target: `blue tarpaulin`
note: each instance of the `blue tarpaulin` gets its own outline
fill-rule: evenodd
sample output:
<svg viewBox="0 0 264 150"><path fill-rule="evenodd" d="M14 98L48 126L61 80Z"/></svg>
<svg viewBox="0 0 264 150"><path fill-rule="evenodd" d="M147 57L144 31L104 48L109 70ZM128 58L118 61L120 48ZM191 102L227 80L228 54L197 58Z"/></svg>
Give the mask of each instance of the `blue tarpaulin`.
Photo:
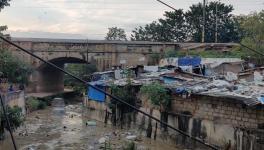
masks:
<svg viewBox="0 0 264 150"><path fill-rule="evenodd" d="M104 93L97 90L90 86L88 88L88 97L89 99L101 102L104 102L105 100L106 95ZM105 90L105 88L104 84L99 83L95 82L91 83L89 83L103 90Z"/></svg>
<svg viewBox="0 0 264 150"><path fill-rule="evenodd" d="M258 101L262 104L264 104L264 96L262 96L258 98Z"/></svg>
<svg viewBox="0 0 264 150"><path fill-rule="evenodd" d="M181 57L183 58L179 58L178 61L178 65L181 66L194 66L192 67L199 66L201 63L201 57Z"/></svg>

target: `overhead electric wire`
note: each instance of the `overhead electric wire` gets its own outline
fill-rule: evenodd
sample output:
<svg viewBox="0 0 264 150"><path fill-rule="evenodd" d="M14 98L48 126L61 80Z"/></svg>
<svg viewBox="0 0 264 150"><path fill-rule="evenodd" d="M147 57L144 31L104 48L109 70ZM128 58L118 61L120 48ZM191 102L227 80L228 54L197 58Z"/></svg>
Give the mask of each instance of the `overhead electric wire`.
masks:
<svg viewBox="0 0 264 150"><path fill-rule="evenodd" d="M155 0L166 6L176 11L177 9L164 2L160 0Z"/></svg>
<svg viewBox="0 0 264 150"><path fill-rule="evenodd" d="M247 46L240 42L238 42L239 45L243 47L248 49L249 50L254 52L262 56L264 56L264 54L248 46ZM174 10L178 10L177 9L170 5L160 0L155 0L163 4L164 5L165 5ZM216 30L205 27L205 28L210 30L216 32Z"/></svg>
<svg viewBox="0 0 264 150"><path fill-rule="evenodd" d="M35 58L36 58L46 64L68 75L82 83L83 83L87 86L89 86L100 92L104 93L105 94L116 101L117 101L128 106L134 110L148 117L173 130L176 131L184 136L188 137L193 140L202 144L214 150L218 150L218 148L203 141L202 140L192 136L191 135L172 126L167 123L162 121L155 117L143 111L132 105L117 97L113 95L108 93L101 89L80 78L68 72L54 64L50 62L45 60L42 58L31 52L33 50L30 50L30 51L23 48L18 45L7 39L2 36L0 36L0 39L17 48Z"/></svg>
<svg viewBox="0 0 264 150"><path fill-rule="evenodd" d="M13 135L10 123L9 118L4 105L3 99L1 94L0 93L0 98L1 104L3 111L4 116L8 127L8 130L10 134L13 145L15 150L17 150L17 146L14 138Z"/></svg>

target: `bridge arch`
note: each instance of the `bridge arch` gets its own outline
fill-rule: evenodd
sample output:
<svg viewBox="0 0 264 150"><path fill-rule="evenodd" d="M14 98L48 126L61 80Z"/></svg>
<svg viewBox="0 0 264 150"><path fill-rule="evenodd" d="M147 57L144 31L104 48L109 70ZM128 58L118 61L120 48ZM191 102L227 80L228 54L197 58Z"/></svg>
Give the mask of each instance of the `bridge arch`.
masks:
<svg viewBox="0 0 264 150"><path fill-rule="evenodd" d="M40 63L40 64L35 70L30 77L30 82L28 87L29 91L29 92L40 93L45 92L43 93L56 92L62 92L64 89L64 73L46 64L42 63ZM85 60L80 58L72 57L60 57L49 60L49 62L54 64L63 69L64 69L64 65L70 63L76 63L81 64L90 63Z"/></svg>

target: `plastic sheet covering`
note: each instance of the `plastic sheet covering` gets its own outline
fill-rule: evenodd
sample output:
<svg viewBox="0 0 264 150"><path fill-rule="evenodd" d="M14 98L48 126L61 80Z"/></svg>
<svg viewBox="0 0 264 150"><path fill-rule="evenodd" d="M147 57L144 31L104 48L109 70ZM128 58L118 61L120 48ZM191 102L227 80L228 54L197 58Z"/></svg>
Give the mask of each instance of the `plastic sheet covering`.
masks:
<svg viewBox="0 0 264 150"><path fill-rule="evenodd" d="M94 87L89 86L88 89L88 97L89 99L101 102L104 102L106 97L107 96L103 93L93 88ZM93 83L90 84L94 85L99 88L103 90L105 90L105 86L99 84Z"/></svg>
<svg viewBox="0 0 264 150"><path fill-rule="evenodd" d="M183 58L179 58L178 61L178 65L181 66L194 66L192 67L199 66L201 63L201 58L199 57L181 57Z"/></svg>

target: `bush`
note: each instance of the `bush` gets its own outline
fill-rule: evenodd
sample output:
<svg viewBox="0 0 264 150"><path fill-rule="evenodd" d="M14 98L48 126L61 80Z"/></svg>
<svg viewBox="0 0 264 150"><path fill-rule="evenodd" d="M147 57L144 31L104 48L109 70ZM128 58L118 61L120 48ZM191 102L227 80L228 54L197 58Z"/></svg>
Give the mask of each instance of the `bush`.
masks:
<svg viewBox="0 0 264 150"><path fill-rule="evenodd" d="M30 109L28 110L32 111L40 109L45 109L47 107L47 103L45 101L39 100L33 97L29 97L26 101L26 105L27 109Z"/></svg>
<svg viewBox="0 0 264 150"><path fill-rule="evenodd" d="M123 150L136 150L137 149L136 146L135 142L126 142L125 147L124 145Z"/></svg>
<svg viewBox="0 0 264 150"><path fill-rule="evenodd" d="M23 123L24 119L22 115L22 109L20 107L16 106L12 107L11 109L11 107L7 107L7 109L6 109L10 123L11 126L13 130L20 126ZM0 112L0 128L1 128L0 130L3 131L3 128L7 128L7 123L3 112L1 110Z"/></svg>
<svg viewBox="0 0 264 150"><path fill-rule="evenodd" d="M45 109L47 107L47 103L41 100L39 100L39 101L38 109Z"/></svg>

